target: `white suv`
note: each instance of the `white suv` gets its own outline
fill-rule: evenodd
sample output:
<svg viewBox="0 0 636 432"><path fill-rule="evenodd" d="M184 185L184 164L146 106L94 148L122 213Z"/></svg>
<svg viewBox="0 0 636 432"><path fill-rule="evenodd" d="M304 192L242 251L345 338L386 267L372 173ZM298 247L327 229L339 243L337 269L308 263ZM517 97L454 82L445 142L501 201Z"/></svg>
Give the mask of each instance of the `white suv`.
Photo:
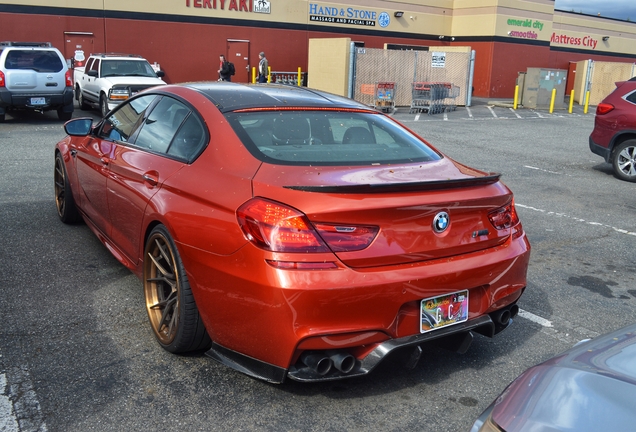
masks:
<svg viewBox="0 0 636 432"><path fill-rule="evenodd" d="M8 110L26 109L40 111L56 110L60 120L69 120L72 116L74 107L73 102L73 90L72 77L65 60L61 53L48 42L44 43L18 42L0 42L0 122L5 121L5 115Z"/></svg>

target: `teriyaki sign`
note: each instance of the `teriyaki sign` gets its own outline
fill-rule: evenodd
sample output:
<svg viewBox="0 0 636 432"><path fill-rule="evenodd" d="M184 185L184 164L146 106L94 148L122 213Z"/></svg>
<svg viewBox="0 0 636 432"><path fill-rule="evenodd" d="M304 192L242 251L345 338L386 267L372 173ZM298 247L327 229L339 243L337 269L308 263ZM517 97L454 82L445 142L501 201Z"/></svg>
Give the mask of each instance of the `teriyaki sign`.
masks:
<svg viewBox="0 0 636 432"><path fill-rule="evenodd" d="M375 11L364 9L357 9L352 7L342 8L320 5L321 4L309 3L309 20L316 22L370 26L376 26L376 21L382 27L388 26L390 22L390 16L385 11L379 14Z"/></svg>

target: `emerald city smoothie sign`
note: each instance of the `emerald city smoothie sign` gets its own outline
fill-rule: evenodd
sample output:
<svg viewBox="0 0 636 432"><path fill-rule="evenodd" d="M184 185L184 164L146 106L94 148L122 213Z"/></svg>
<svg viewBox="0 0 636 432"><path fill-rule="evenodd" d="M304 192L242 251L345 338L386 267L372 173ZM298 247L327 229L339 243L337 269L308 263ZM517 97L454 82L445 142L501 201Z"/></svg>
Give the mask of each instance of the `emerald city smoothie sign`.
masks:
<svg viewBox="0 0 636 432"><path fill-rule="evenodd" d="M368 26L375 27L376 23L381 27L387 27L390 23L390 15L386 12L376 13L378 12L366 9L358 9L351 7L341 8L311 3L309 5L309 20L316 22Z"/></svg>

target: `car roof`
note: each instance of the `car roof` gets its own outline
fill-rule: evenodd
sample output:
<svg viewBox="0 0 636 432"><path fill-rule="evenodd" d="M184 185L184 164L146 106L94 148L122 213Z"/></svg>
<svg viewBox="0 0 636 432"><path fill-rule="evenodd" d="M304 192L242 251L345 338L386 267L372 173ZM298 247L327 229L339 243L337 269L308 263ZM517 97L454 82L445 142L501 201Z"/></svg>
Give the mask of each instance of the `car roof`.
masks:
<svg viewBox="0 0 636 432"><path fill-rule="evenodd" d="M322 91L295 86L274 84L259 84L251 85L223 82L206 82L182 84L202 93L212 101L221 112L228 112L242 109L276 107L321 107L355 109L373 110L367 106L347 98Z"/></svg>
<svg viewBox="0 0 636 432"><path fill-rule="evenodd" d="M117 59L138 60L146 60L140 55L135 54L117 53L95 53L91 54L92 57L96 57L112 59Z"/></svg>
<svg viewBox="0 0 636 432"><path fill-rule="evenodd" d="M23 47L44 48L52 48L52 44L49 42L26 42L6 41L0 42L0 47L18 47L25 48Z"/></svg>

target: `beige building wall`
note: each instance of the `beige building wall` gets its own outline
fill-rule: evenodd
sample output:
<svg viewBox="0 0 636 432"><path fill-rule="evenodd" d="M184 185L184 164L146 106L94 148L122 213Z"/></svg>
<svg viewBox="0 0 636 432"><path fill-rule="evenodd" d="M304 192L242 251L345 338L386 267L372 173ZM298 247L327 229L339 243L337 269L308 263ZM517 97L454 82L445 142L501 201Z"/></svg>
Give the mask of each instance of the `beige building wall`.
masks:
<svg viewBox="0 0 636 432"><path fill-rule="evenodd" d="M309 39L308 62L308 87L344 96L348 95L349 61L351 38L337 38L327 39L317 38L315 39Z"/></svg>
<svg viewBox="0 0 636 432"><path fill-rule="evenodd" d="M555 10L553 20L553 30L551 38L551 46L556 47L577 49L590 51L591 54L613 53L617 52L636 55L636 25L632 23L568 13Z"/></svg>
<svg viewBox="0 0 636 432"><path fill-rule="evenodd" d="M282 0L270 1L271 7L269 11L262 13L249 12L244 6L255 7L257 0L136 0L132 2L128 0L11 0L3 3L19 5L102 10L220 18L327 26L351 30L368 28L375 31L400 32L443 36L446 41L452 37L493 36L551 41L552 46L589 50L595 53L623 53L636 55L636 26L632 23L558 11L554 11L554 0L344 0L340 2L318 2L314 0ZM374 14L376 20L383 11L389 15L391 21L384 27L377 22L372 26L329 21L330 18L347 17L349 9ZM404 12L402 17L394 17L397 11ZM312 20L312 15L323 20Z"/></svg>
<svg viewBox="0 0 636 432"><path fill-rule="evenodd" d="M546 41L550 39L552 24L552 17L554 10L554 2L550 0L455 0L453 12L452 29L452 36L487 36L520 37ZM525 33L518 36L517 33Z"/></svg>

